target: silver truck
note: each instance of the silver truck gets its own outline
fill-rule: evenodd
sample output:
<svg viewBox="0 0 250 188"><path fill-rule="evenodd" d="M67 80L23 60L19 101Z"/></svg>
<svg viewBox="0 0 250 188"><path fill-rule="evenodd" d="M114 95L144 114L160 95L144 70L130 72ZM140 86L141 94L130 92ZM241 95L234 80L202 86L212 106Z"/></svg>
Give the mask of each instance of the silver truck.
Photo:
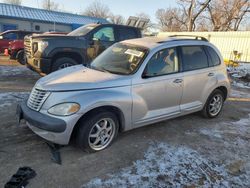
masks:
<svg viewBox="0 0 250 188"><path fill-rule="evenodd" d="M89 151L99 151L109 146L116 137L118 133L168 119L200 111L205 117L214 118L219 115L230 90L230 84L228 79L225 65L218 49L204 38L200 37L186 37L172 36L164 39L155 37L128 40L114 44L94 60L89 67L78 65L57 71L37 81L27 101L23 101L18 107L18 119L25 119L29 127L38 135L51 142L63 145L67 145L71 139L75 139L80 148Z"/></svg>

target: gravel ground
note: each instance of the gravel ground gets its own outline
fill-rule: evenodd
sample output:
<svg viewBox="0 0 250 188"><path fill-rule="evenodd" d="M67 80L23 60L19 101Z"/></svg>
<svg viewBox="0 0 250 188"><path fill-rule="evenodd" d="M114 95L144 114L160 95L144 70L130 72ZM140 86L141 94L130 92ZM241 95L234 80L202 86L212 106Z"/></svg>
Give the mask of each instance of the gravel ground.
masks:
<svg viewBox="0 0 250 188"><path fill-rule="evenodd" d="M230 99L225 103L224 110L218 118L209 120L202 118L198 113L158 123L120 134L112 146L101 152L90 154L81 151L73 145L61 148L62 166L51 162L51 155L48 148L43 139L37 136L24 124L16 126L15 113L16 104L28 95L39 76L22 66L3 64L0 59L0 163L0 188L4 185L20 166L30 166L37 172L37 176L31 180L27 187L107 187L250 187L250 107L250 89L234 87Z"/></svg>

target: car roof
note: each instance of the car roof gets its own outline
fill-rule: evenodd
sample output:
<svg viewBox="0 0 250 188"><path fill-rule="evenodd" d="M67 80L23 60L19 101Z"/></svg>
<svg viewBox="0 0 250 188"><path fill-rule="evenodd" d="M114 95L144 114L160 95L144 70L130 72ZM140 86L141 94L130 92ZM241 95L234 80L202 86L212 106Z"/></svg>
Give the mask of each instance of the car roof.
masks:
<svg viewBox="0 0 250 188"><path fill-rule="evenodd" d="M165 45L170 43L171 42L175 42L176 44L180 43L179 44L189 43L200 44L208 43L208 41L204 38L196 36L191 36L191 37L195 37L194 39L190 39L190 37L187 37L186 38L182 36L181 38L177 36L171 36L167 37L149 37L139 38L122 41L122 43L123 43L140 46L151 49L156 47L159 46Z"/></svg>
<svg viewBox="0 0 250 188"><path fill-rule="evenodd" d="M1 33L0 34L1 35L8 33L14 32L17 33L34 33L32 31L28 31L18 30L9 30L5 31Z"/></svg>

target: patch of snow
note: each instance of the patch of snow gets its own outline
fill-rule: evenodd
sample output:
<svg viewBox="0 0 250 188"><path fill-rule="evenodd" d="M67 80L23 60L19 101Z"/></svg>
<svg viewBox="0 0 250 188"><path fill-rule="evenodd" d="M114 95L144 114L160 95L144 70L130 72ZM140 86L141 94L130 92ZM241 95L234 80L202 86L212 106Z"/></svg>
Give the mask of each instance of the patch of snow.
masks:
<svg viewBox="0 0 250 188"><path fill-rule="evenodd" d="M201 134L206 135L212 137L220 138L224 137L223 134L225 135L228 134L232 135L236 135L237 138L242 137L248 137L246 136L250 134L250 113L247 118L243 118L238 121L234 122L226 122L215 124L215 127L213 128L205 129L201 129L200 132ZM227 127L227 129L224 128Z"/></svg>
<svg viewBox="0 0 250 188"><path fill-rule="evenodd" d="M232 84L234 86L241 88L250 89L250 81L249 83L239 82L234 81Z"/></svg>
<svg viewBox="0 0 250 188"><path fill-rule="evenodd" d="M200 132L201 134L211 137L222 138L221 132L213 129L201 129Z"/></svg>
<svg viewBox="0 0 250 188"><path fill-rule="evenodd" d="M38 74L32 71L26 67L24 66L0 66L0 75L3 76L13 76L18 75L33 76L37 76Z"/></svg>
<svg viewBox="0 0 250 188"><path fill-rule="evenodd" d="M0 109L6 107L12 106L12 105L25 99L28 98L29 94L29 92L7 92L3 93L0 93Z"/></svg>
<svg viewBox="0 0 250 188"><path fill-rule="evenodd" d="M232 88L230 95L230 97L243 98L250 98L250 91L248 92L241 91L233 89Z"/></svg>
<svg viewBox="0 0 250 188"><path fill-rule="evenodd" d="M245 74L250 73L250 63L239 63L239 66L237 67L227 67L228 72L232 74L232 76L236 77L241 76L241 77L247 75Z"/></svg>
<svg viewBox="0 0 250 188"><path fill-rule="evenodd" d="M115 174L109 174L109 179L94 179L87 184L82 187L181 187L185 186L200 187L229 187L230 183L227 179L228 175L224 166L217 165L202 156L194 150L183 146L177 147L162 143L153 143L149 148L145 154L144 159L136 161L132 166L123 169L119 172Z"/></svg>

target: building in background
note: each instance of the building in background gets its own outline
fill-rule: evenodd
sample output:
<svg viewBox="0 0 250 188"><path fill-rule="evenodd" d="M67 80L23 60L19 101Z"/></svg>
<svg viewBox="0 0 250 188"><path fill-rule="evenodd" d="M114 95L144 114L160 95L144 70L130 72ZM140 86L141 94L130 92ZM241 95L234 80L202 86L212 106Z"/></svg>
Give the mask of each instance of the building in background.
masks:
<svg viewBox="0 0 250 188"><path fill-rule="evenodd" d="M69 32L83 25L91 23L107 23L109 22L105 19L92 17L74 14L47 10L15 5L0 3L0 32L8 30L21 30L37 32L57 31L58 32Z"/></svg>

